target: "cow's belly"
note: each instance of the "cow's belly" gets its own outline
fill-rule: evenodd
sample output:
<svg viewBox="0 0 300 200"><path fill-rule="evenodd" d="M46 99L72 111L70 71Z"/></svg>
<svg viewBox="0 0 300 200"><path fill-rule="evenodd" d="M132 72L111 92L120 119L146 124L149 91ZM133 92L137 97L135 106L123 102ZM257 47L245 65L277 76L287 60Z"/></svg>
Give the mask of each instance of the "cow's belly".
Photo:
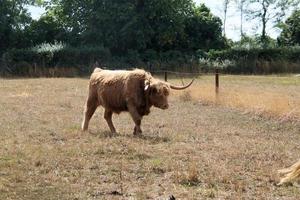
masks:
<svg viewBox="0 0 300 200"><path fill-rule="evenodd" d="M119 113L123 111L128 111L126 100L124 94L125 93L121 90L116 89L116 87L110 86L111 87L107 87L98 91L99 100L100 102L98 103L106 109L108 109L114 112L115 113Z"/></svg>
<svg viewBox="0 0 300 200"><path fill-rule="evenodd" d="M108 101L103 102L102 106L105 108L110 110L114 112L115 113L119 113L124 111L128 111L127 105L125 101L123 102L118 101L114 100L108 100L110 101L106 100Z"/></svg>

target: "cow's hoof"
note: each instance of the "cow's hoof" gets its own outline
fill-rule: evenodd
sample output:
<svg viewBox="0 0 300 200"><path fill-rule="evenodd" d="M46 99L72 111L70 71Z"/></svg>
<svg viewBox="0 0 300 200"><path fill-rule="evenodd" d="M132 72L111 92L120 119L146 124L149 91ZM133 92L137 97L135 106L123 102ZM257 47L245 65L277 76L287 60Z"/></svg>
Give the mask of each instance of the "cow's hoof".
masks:
<svg viewBox="0 0 300 200"><path fill-rule="evenodd" d="M133 135L136 136L141 136L142 134L142 130L140 128L134 127L134 130Z"/></svg>
<svg viewBox="0 0 300 200"><path fill-rule="evenodd" d="M141 137L142 135L142 131L134 131L133 134L135 137Z"/></svg>
<svg viewBox="0 0 300 200"><path fill-rule="evenodd" d="M134 133L133 136L139 138L141 138L143 136L142 133Z"/></svg>

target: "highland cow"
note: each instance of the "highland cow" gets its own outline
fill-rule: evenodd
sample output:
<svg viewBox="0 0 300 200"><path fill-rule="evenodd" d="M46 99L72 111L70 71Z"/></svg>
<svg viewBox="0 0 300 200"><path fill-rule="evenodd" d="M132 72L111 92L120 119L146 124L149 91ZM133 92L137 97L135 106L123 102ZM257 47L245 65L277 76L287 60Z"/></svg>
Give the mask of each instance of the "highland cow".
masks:
<svg viewBox="0 0 300 200"><path fill-rule="evenodd" d="M155 78L151 76L151 74L143 70L137 69L129 71L121 70L103 70L99 68L96 68L90 77L88 97L85 106L82 127L83 131L87 130L89 122L97 107L100 106L104 107L104 117L110 129L111 133L117 133L112 121L112 113L118 113L125 111L129 112L135 124L133 135L140 135L142 132L141 127L140 129L142 117L150 113L150 108L153 106L163 109L167 109L169 107L168 100L170 89L181 90L188 88L193 82L193 79L187 86L175 86Z"/></svg>

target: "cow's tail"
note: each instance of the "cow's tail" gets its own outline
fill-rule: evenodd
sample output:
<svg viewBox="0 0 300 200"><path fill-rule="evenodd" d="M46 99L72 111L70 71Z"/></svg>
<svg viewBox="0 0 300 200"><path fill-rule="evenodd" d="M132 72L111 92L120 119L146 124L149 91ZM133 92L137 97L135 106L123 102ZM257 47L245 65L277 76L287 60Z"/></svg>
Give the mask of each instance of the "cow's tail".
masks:
<svg viewBox="0 0 300 200"><path fill-rule="evenodd" d="M282 177L278 185L283 185L285 183L294 182L292 181L299 180L300 176L300 159L299 161L290 167L285 169L279 170L278 169L279 174L280 174L284 175L283 179Z"/></svg>
<svg viewBox="0 0 300 200"><path fill-rule="evenodd" d="M96 67L93 72L94 73L103 71L102 70L102 69L97 67Z"/></svg>

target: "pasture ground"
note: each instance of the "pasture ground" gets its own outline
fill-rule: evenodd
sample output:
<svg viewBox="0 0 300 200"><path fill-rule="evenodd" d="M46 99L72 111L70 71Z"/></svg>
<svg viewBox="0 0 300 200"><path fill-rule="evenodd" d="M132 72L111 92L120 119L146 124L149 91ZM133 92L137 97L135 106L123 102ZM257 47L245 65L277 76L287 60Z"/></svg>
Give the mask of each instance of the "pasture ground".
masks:
<svg viewBox="0 0 300 200"><path fill-rule="evenodd" d="M80 131L83 107L86 98L88 80L76 78L0 79L0 199L166 199L171 195L179 199L300 199L300 187L290 186L277 187L278 177L277 170L288 166L299 160L300 146L300 126L298 112L300 84L298 79L287 77L242 77L228 76L221 79L221 88L219 100L214 99L213 77L201 77L189 92L177 92L170 97L170 108L165 111L153 108L151 114L142 120L143 137L132 137L133 123L128 114L114 115L113 120L120 135L109 137L108 127L103 117L103 109L99 108L91 121L89 134ZM294 105L290 111L277 112L272 111L276 105L264 110L259 107L244 106L253 104L254 99L243 100L240 90L244 92L245 97L256 95L257 100L262 101L263 96L272 101L276 99L273 95L288 99L288 104ZM284 110L280 106L274 110ZM169 80L176 82L180 80Z"/></svg>

